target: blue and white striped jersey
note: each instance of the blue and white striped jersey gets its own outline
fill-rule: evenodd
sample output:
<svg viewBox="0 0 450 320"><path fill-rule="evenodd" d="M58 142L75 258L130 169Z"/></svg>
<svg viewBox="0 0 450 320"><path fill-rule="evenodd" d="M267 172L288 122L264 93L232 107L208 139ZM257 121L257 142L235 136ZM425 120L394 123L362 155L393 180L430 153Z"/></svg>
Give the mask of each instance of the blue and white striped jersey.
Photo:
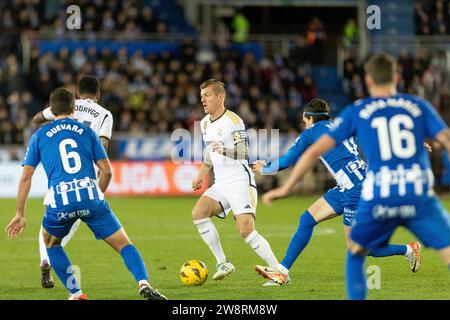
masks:
<svg viewBox="0 0 450 320"><path fill-rule="evenodd" d="M389 199L386 203L393 204L412 202L418 203L427 200L434 195L433 189L434 179L424 142L426 138L435 138L437 134L447 127L432 105L421 97L405 94L397 94L390 97L383 97L367 98L356 102L345 109L335 121L335 126L330 130L329 134L338 144L348 138L356 135L368 164L367 176L363 186L362 199L367 201Z"/></svg>
<svg viewBox="0 0 450 320"><path fill-rule="evenodd" d="M22 164L35 167L41 162L47 175L49 192L46 197L46 204L54 208L60 208L77 202L92 201L92 204L104 200L104 196L97 184L94 163L107 157L106 152L95 132L89 127L70 118L64 118L53 122L42 127L30 138L29 145Z"/></svg>
<svg viewBox="0 0 450 320"><path fill-rule="evenodd" d="M341 190L351 189L355 186L360 184L365 177L366 164L361 158L359 154L357 145L353 137L344 140L335 148L323 154L320 159L327 169L333 176ZM309 146L317 141L324 133L328 132L333 125L333 121L320 121L313 124L313 126L303 132L295 141L295 142L285 155L274 161L262 169L262 174L271 174L294 165Z"/></svg>

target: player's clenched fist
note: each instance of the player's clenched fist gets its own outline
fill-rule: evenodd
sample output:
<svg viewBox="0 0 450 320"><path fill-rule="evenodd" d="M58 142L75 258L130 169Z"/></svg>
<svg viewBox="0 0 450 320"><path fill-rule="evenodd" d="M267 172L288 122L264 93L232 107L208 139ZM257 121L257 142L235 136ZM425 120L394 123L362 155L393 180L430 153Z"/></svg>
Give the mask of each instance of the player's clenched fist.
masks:
<svg viewBox="0 0 450 320"><path fill-rule="evenodd" d="M256 160L252 165L252 169L254 173L258 173L261 174L261 170L266 166L266 162L263 160Z"/></svg>
<svg viewBox="0 0 450 320"><path fill-rule="evenodd" d="M210 146L212 152L216 152L222 154L223 154L224 148L224 147L223 143L216 141L215 141L211 143Z"/></svg>
<svg viewBox="0 0 450 320"><path fill-rule="evenodd" d="M26 223L26 221L25 217L16 215L7 226L5 230L8 235L9 238L13 240L18 236L16 235L22 235L24 231Z"/></svg>
<svg viewBox="0 0 450 320"><path fill-rule="evenodd" d="M192 187L194 191L198 191L197 190L201 189L202 185L202 183L203 179L198 177L196 177L192 182Z"/></svg>

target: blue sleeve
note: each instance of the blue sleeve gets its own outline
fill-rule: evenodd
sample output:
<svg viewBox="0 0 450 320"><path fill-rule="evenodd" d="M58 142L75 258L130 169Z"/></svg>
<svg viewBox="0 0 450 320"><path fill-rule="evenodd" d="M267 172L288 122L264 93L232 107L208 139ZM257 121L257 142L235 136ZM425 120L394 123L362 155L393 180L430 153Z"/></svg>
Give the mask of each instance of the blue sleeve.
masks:
<svg viewBox="0 0 450 320"><path fill-rule="evenodd" d="M94 162L107 158L107 154L104 147L103 146L100 141L99 137L92 131L92 136L94 140L94 151L93 158Z"/></svg>
<svg viewBox="0 0 450 320"><path fill-rule="evenodd" d="M422 109L424 113L425 125L425 132L426 136L430 138L435 139L437 134L443 130L447 128L447 126L441 117L436 110L428 101L422 100L421 103L423 107Z"/></svg>
<svg viewBox="0 0 450 320"><path fill-rule="evenodd" d="M291 147L286 154L274 161L270 163L262 169L261 174L273 174L294 165L298 160L302 154L307 148L311 144L309 141L309 134L308 136L309 131L305 131L304 133L299 136Z"/></svg>
<svg viewBox="0 0 450 320"><path fill-rule="evenodd" d="M354 105L350 105L344 109L334 121L332 126L327 133L329 136L335 140L336 144L338 144L351 137L356 135L357 119L358 112L355 109Z"/></svg>
<svg viewBox="0 0 450 320"><path fill-rule="evenodd" d="M37 141L37 133L33 134L29 141L28 147L23 160L22 165L23 166L27 165L28 166L37 167L41 160L40 154Z"/></svg>

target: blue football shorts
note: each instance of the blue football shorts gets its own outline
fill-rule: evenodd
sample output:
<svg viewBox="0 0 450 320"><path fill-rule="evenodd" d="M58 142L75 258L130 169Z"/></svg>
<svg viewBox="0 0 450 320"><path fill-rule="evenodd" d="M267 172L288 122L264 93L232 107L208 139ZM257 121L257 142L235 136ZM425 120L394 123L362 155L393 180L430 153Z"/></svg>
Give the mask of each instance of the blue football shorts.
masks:
<svg viewBox="0 0 450 320"><path fill-rule="evenodd" d="M341 191L339 187L336 187L328 190L323 196L326 202L334 209L335 213L339 215L343 215L343 224L346 226L350 226L354 218L359 201L361 192L361 185L356 185L352 189Z"/></svg>
<svg viewBox="0 0 450 320"><path fill-rule="evenodd" d="M86 201L70 204L59 209L48 207L44 216L42 224L45 230L50 234L61 239L68 234L74 222L78 219L80 219L85 222L94 234L97 240L104 239L112 235L122 227L119 221L105 200L100 201Z"/></svg>
<svg viewBox="0 0 450 320"><path fill-rule="evenodd" d="M369 202L361 201L358 207L356 216L352 225L352 229L350 237L353 241L367 249L374 249L380 247L386 246L397 227L402 226L411 231L425 246L439 250L450 246L450 216L437 197L432 197L415 204L413 202L401 204L389 205L389 202L381 203L375 201Z"/></svg>

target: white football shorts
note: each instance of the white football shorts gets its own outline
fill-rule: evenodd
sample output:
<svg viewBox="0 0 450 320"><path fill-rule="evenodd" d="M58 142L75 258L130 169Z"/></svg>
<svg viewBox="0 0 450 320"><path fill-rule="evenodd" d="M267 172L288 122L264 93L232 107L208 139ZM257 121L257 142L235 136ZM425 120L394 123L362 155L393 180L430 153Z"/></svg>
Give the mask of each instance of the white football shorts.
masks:
<svg viewBox="0 0 450 320"><path fill-rule="evenodd" d="M202 194L219 202L222 208L222 212L216 216L220 218L226 218L230 210L232 210L235 217L236 216L242 214L251 213L254 217L256 216L257 198L257 189L249 184L246 180L229 183L224 183L216 182Z"/></svg>

